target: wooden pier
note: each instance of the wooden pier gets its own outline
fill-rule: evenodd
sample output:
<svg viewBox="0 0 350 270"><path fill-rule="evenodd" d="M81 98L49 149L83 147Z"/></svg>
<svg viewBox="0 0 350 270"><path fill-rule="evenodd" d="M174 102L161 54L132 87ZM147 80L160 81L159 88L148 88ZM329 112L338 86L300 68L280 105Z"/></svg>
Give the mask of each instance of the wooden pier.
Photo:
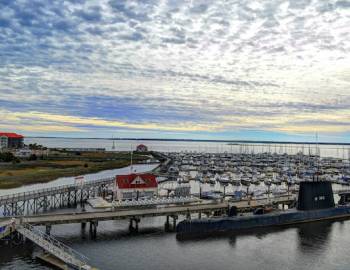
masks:
<svg viewBox="0 0 350 270"><path fill-rule="evenodd" d="M86 200L90 197L98 195L99 196L106 194L108 186L112 185L115 178L113 177L86 182L82 185L76 184L65 185L31 191L0 196L0 209L2 208L3 212L3 216L20 216L40 213L41 212L45 212L51 209L57 208L74 206L80 203L83 207Z"/></svg>
<svg viewBox="0 0 350 270"><path fill-rule="evenodd" d="M46 226L46 233L50 235L51 226L59 224L81 223L83 228L85 228L88 222L90 226L90 233L96 236L98 222L110 220L119 220L126 219L130 220L130 229L132 230L137 229L141 218L148 217L165 216L167 221L166 227L169 226L169 219L171 218L175 227L176 221L181 214L189 218L196 213L200 216L203 214L207 216L218 215L223 215L227 214L230 207L235 206L239 212L245 212L260 207L273 204L290 205L295 201L295 195L291 195L289 196L283 196L269 199L253 200L243 200L235 202L221 201L203 201L196 203L190 203L178 205L173 205L149 207L144 207L140 206L136 207L118 208L114 210L83 212L55 213L53 214L41 214L19 217L17 217L17 221L21 224L39 225ZM5 218L0 218L0 222Z"/></svg>
<svg viewBox="0 0 350 270"><path fill-rule="evenodd" d="M129 219L129 220L138 219L145 217L168 216L174 217L180 215L187 215L195 213L206 213L220 211L226 212L229 206L229 202L211 203L205 202L203 203L162 207L142 208L142 207L127 209L119 209L116 211L109 210L109 211L80 212L66 213L44 214L22 217L20 221L33 225L41 225L48 226L57 224L80 223L85 223L89 222L98 223L98 221L114 220Z"/></svg>

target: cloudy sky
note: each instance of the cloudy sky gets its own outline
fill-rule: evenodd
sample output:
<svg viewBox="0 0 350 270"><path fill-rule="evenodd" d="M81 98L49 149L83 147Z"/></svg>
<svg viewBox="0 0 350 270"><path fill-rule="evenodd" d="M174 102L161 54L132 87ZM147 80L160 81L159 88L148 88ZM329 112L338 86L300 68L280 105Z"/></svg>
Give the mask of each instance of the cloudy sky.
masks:
<svg viewBox="0 0 350 270"><path fill-rule="evenodd" d="M327 1L323 0L241 0L237 1L221 0L138 0L69 0L0 0L0 130L15 131L30 135L89 137L134 137L232 139L314 140L316 131L322 141L350 141L350 0Z"/></svg>

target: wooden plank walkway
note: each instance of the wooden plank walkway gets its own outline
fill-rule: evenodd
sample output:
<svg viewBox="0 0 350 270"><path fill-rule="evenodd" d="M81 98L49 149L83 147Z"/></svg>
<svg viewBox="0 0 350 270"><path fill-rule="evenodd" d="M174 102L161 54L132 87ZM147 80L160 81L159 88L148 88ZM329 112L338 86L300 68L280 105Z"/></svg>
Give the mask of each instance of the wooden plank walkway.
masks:
<svg viewBox="0 0 350 270"><path fill-rule="evenodd" d="M214 211L223 210L227 210L229 205L226 201L219 203L205 203L189 205L174 206L131 209L119 209L116 211L105 211L83 212L44 214L32 216L26 216L21 218L22 222L34 225L48 225L59 224L78 223L94 221L114 220L121 219L130 219L135 218L160 216L183 215L194 213Z"/></svg>
<svg viewBox="0 0 350 270"><path fill-rule="evenodd" d="M22 222L34 225L50 225L59 224L78 223L96 221L126 219L161 216L186 215L196 213L200 213L220 211L226 211L231 206L235 206L242 211L264 206L264 205L282 203L288 204L295 200L295 195L288 196L283 196L269 199L253 200L245 200L234 202L205 202L172 206L156 207L141 207L135 208L133 207L122 209L102 211L64 213L44 214L22 217L20 222Z"/></svg>

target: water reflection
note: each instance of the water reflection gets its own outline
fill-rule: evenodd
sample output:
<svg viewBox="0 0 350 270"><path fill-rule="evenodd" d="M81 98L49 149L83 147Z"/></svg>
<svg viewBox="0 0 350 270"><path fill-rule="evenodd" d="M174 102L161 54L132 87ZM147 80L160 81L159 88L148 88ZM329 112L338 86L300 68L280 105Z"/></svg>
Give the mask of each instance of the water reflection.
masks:
<svg viewBox="0 0 350 270"><path fill-rule="evenodd" d="M300 253L319 254L323 251L327 250L327 246L329 242L330 236L334 222L330 221L321 221L319 222L310 223L306 224L302 224L298 226L298 249Z"/></svg>

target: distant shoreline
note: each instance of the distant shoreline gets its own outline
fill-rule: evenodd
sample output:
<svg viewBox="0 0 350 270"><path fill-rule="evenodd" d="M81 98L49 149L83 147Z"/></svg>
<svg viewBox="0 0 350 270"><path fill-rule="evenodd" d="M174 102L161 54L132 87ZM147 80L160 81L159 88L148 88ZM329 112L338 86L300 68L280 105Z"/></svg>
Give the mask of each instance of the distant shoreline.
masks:
<svg viewBox="0 0 350 270"><path fill-rule="evenodd" d="M83 139L90 140L98 140L96 139L105 140L114 140L125 141L129 140L136 141L163 141L186 142L217 142L235 144L243 143L262 144L298 144L303 145L301 144L317 145L315 144L324 145L350 145L350 143L340 142L307 142L279 141L275 141L263 140L259 141L255 140L221 140L199 139L172 139L150 138L94 138L92 137L88 138L66 137L59 137L37 136L26 136L26 138L36 138L41 139L39 138L48 139L75 139L79 140Z"/></svg>

